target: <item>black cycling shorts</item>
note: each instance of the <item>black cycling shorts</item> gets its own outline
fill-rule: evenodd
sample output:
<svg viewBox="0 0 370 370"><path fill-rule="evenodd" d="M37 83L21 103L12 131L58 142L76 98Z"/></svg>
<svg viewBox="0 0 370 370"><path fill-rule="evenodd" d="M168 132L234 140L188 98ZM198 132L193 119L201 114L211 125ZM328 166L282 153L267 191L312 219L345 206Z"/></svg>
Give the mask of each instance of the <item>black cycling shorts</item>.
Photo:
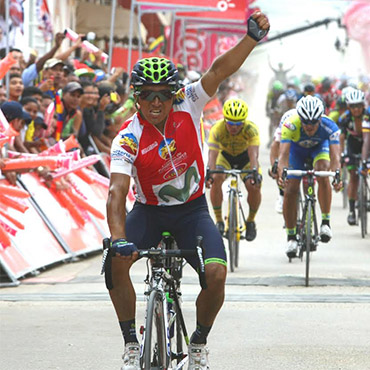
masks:
<svg viewBox="0 0 370 370"><path fill-rule="evenodd" d="M138 249L148 249L159 244L162 237L162 232L170 232L177 242L178 248L188 250L195 249L197 242L197 236L203 236L203 242L205 264L214 263L219 263L226 266L226 253L222 238L209 213L205 195L203 195L192 201L180 205L170 206L159 206L147 205L137 202L135 203L133 208L126 218L126 237L128 241L135 243ZM197 257L191 257L186 259L190 265L195 269L197 268Z"/></svg>

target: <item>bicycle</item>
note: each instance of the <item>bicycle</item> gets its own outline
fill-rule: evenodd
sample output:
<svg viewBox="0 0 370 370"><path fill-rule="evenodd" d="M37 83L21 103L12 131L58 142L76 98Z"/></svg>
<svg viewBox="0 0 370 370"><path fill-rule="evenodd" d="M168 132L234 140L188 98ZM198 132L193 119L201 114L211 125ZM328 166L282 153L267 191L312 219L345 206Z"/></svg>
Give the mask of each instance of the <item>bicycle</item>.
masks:
<svg viewBox="0 0 370 370"><path fill-rule="evenodd" d="M311 252L316 251L320 238L315 208L316 202L316 198L314 189L315 177L326 177L330 176L334 177L334 181L339 184L340 180L340 174L339 170L335 171L296 170L289 170L284 167L282 179L285 180L289 175L303 177L307 179L307 184L305 184L305 190L302 198L304 198L303 209L298 215L297 224L298 248L298 253L297 257L303 261L303 254L306 253L305 266L305 286L309 287L309 270L310 266ZM293 258L289 258L290 263ZM302 207L299 204L298 202L298 207Z"/></svg>
<svg viewBox="0 0 370 370"><path fill-rule="evenodd" d="M370 174L370 161L363 161L362 166L363 168L367 169L367 175L360 173L359 185L358 192L358 219L360 220L361 230L361 234L362 238L365 238L367 234L368 212L370 212L370 187L366 177Z"/></svg>
<svg viewBox="0 0 370 370"><path fill-rule="evenodd" d="M343 155L343 162L347 165L352 158L355 162L356 172L359 177L359 182L357 192L357 197L356 208L357 210L356 225L360 225L361 234L362 238L365 238L367 234L367 214L370 210L370 195L369 184L367 180L367 176L359 172L360 165L361 163L362 168L369 170L370 164L370 160L361 162L362 154L353 154L349 155Z"/></svg>
<svg viewBox="0 0 370 370"><path fill-rule="evenodd" d="M181 308L181 282L184 257L197 256L198 260L198 271L201 288L206 289L205 268L202 245L202 237L198 237L196 250L179 250L174 239L168 232L162 233L162 239L157 248L153 248L146 250L139 250L137 259L147 258L147 264L146 289L144 293L147 302L145 324L139 329L142 335L140 359L141 370L181 370L188 361L188 356L183 350L183 342L188 346L190 342ZM105 250L110 247L109 239L104 239L103 244ZM149 259L152 264L149 269Z"/></svg>
<svg viewBox="0 0 370 370"><path fill-rule="evenodd" d="M225 228L225 235L228 239L229 255L229 261L230 271L234 272L235 268L239 265L239 241L244 238L243 235L246 229L246 220L240 198L242 197L242 193L239 187L239 175L246 174L251 174L255 182L257 182L258 170L255 168L251 170L246 170L232 169L228 170L224 169L216 170L208 170L207 177L212 174L225 174L233 176L228 186L228 209Z"/></svg>

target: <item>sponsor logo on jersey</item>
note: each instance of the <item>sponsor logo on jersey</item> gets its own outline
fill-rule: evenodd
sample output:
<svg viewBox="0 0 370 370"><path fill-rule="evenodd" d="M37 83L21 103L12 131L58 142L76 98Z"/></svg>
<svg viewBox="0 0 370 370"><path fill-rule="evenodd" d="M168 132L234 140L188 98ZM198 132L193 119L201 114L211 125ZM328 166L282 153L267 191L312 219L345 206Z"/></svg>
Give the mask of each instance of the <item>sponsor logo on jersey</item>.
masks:
<svg viewBox="0 0 370 370"><path fill-rule="evenodd" d="M125 152L123 150L117 149L115 150L113 150L111 154L111 160L118 160L122 159L122 156L123 158Z"/></svg>
<svg viewBox="0 0 370 370"><path fill-rule="evenodd" d="M318 145L319 142L314 140L307 139L307 140L300 141L299 144L302 147L307 148L311 148L317 145Z"/></svg>
<svg viewBox="0 0 370 370"><path fill-rule="evenodd" d="M296 126L292 123L288 121L285 121L283 124L283 126L292 131L295 131L296 130Z"/></svg>
<svg viewBox="0 0 370 370"><path fill-rule="evenodd" d="M174 139L168 138L167 138L160 143L158 151L159 154L162 159L166 160L176 152L176 143ZM170 154L169 152L170 149Z"/></svg>
<svg viewBox="0 0 370 370"><path fill-rule="evenodd" d="M119 145L130 154L135 155L137 154L138 146L138 142L136 138L133 134L129 133L127 134L121 134L121 136L119 140Z"/></svg>
<svg viewBox="0 0 370 370"><path fill-rule="evenodd" d="M180 89L178 92L177 92L175 96L174 105L178 105L184 102L185 98L185 88Z"/></svg>
<svg viewBox="0 0 370 370"><path fill-rule="evenodd" d="M153 149L158 146L158 142L156 140L155 142L151 144L147 147L141 150L141 154L145 155L147 153Z"/></svg>
<svg viewBox="0 0 370 370"><path fill-rule="evenodd" d="M340 131L338 130L339 131L335 131L332 135L331 134L329 138L332 143L334 141L339 143Z"/></svg>
<svg viewBox="0 0 370 370"><path fill-rule="evenodd" d="M176 172L174 168L172 168L162 176L166 180L170 180L176 177L176 176L180 176L183 172L184 173L187 167L188 166L184 163L181 164L176 166Z"/></svg>
<svg viewBox="0 0 370 370"><path fill-rule="evenodd" d="M199 98L195 91L195 89L194 85L189 85L185 87L185 93L188 98L194 102L196 102Z"/></svg>

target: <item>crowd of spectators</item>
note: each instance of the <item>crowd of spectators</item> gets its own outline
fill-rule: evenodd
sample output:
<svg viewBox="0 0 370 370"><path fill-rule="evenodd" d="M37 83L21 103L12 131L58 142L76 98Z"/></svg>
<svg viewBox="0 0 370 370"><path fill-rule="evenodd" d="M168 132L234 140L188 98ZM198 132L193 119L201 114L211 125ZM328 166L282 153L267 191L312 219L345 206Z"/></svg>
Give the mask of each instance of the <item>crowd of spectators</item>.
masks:
<svg viewBox="0 0 370 370"><path fill-rule="evenodd" d="M32 52L26 61L22 50L12 48L6 56L5 49L0 50L0 108L12 128L19 133L6 149L21 153L32 153L37 154L61 140L68 139L72 134L79 141L82 156L98 153L110 153L111 142L126 118L134 112L133 100L127 92L127 75L122 68L117 68L111 73L101 59L101 51L93 54L81 48L83 34L64 51L60 51L65 37L63 33L57 33L54 38L54 46L45 55L38 57L36 52ZM14 183L14 174L3 171L10 183ZM107 176L106 169L98 166L98 172ZM3 149L1 155L3 159L6 155ZM3 163L0 156L0 165Z"/></svg>

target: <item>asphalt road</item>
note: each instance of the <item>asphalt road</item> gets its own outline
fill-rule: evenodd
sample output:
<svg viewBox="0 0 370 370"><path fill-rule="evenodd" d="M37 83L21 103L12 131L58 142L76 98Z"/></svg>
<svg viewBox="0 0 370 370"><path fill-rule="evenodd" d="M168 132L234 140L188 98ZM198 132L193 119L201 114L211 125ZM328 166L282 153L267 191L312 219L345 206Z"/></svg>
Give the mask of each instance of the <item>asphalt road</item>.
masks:
<svg viewBox="0 0 370 370"><path fill-rule="evenodd" d="M236 272L228 274L225 303L212 330L209 340L211 370L233 369L268 370L370 370L370 236L362 240L359 227L349 227L346 222L346 211L342 209L340 193L333 196L332 217L333 239L328 245L320 245L311 263L311 287L304 287L304 263L298 260L289 263L285 255L285 236L282 219L273 209L277 193L274 182L266 175L267 161L267 150L261 147L261 161L264 168L263 201L257 217L258 237L253 243L242 242L240 265ZM6 370L82 370L119 370L122 351L122 341L116 318L101 276L99 274L101 257L97 255L82 259L78 262L60 265L23 280L21 286L0 289L0 368ZM197 279L193 271L187 267L183 281L184 309L189 332L194 328L194 300L199 291ZM144 312L143 285L146 264L140 260L133 269L133 277L138 297L138 326L142 324Z"/></svg>

